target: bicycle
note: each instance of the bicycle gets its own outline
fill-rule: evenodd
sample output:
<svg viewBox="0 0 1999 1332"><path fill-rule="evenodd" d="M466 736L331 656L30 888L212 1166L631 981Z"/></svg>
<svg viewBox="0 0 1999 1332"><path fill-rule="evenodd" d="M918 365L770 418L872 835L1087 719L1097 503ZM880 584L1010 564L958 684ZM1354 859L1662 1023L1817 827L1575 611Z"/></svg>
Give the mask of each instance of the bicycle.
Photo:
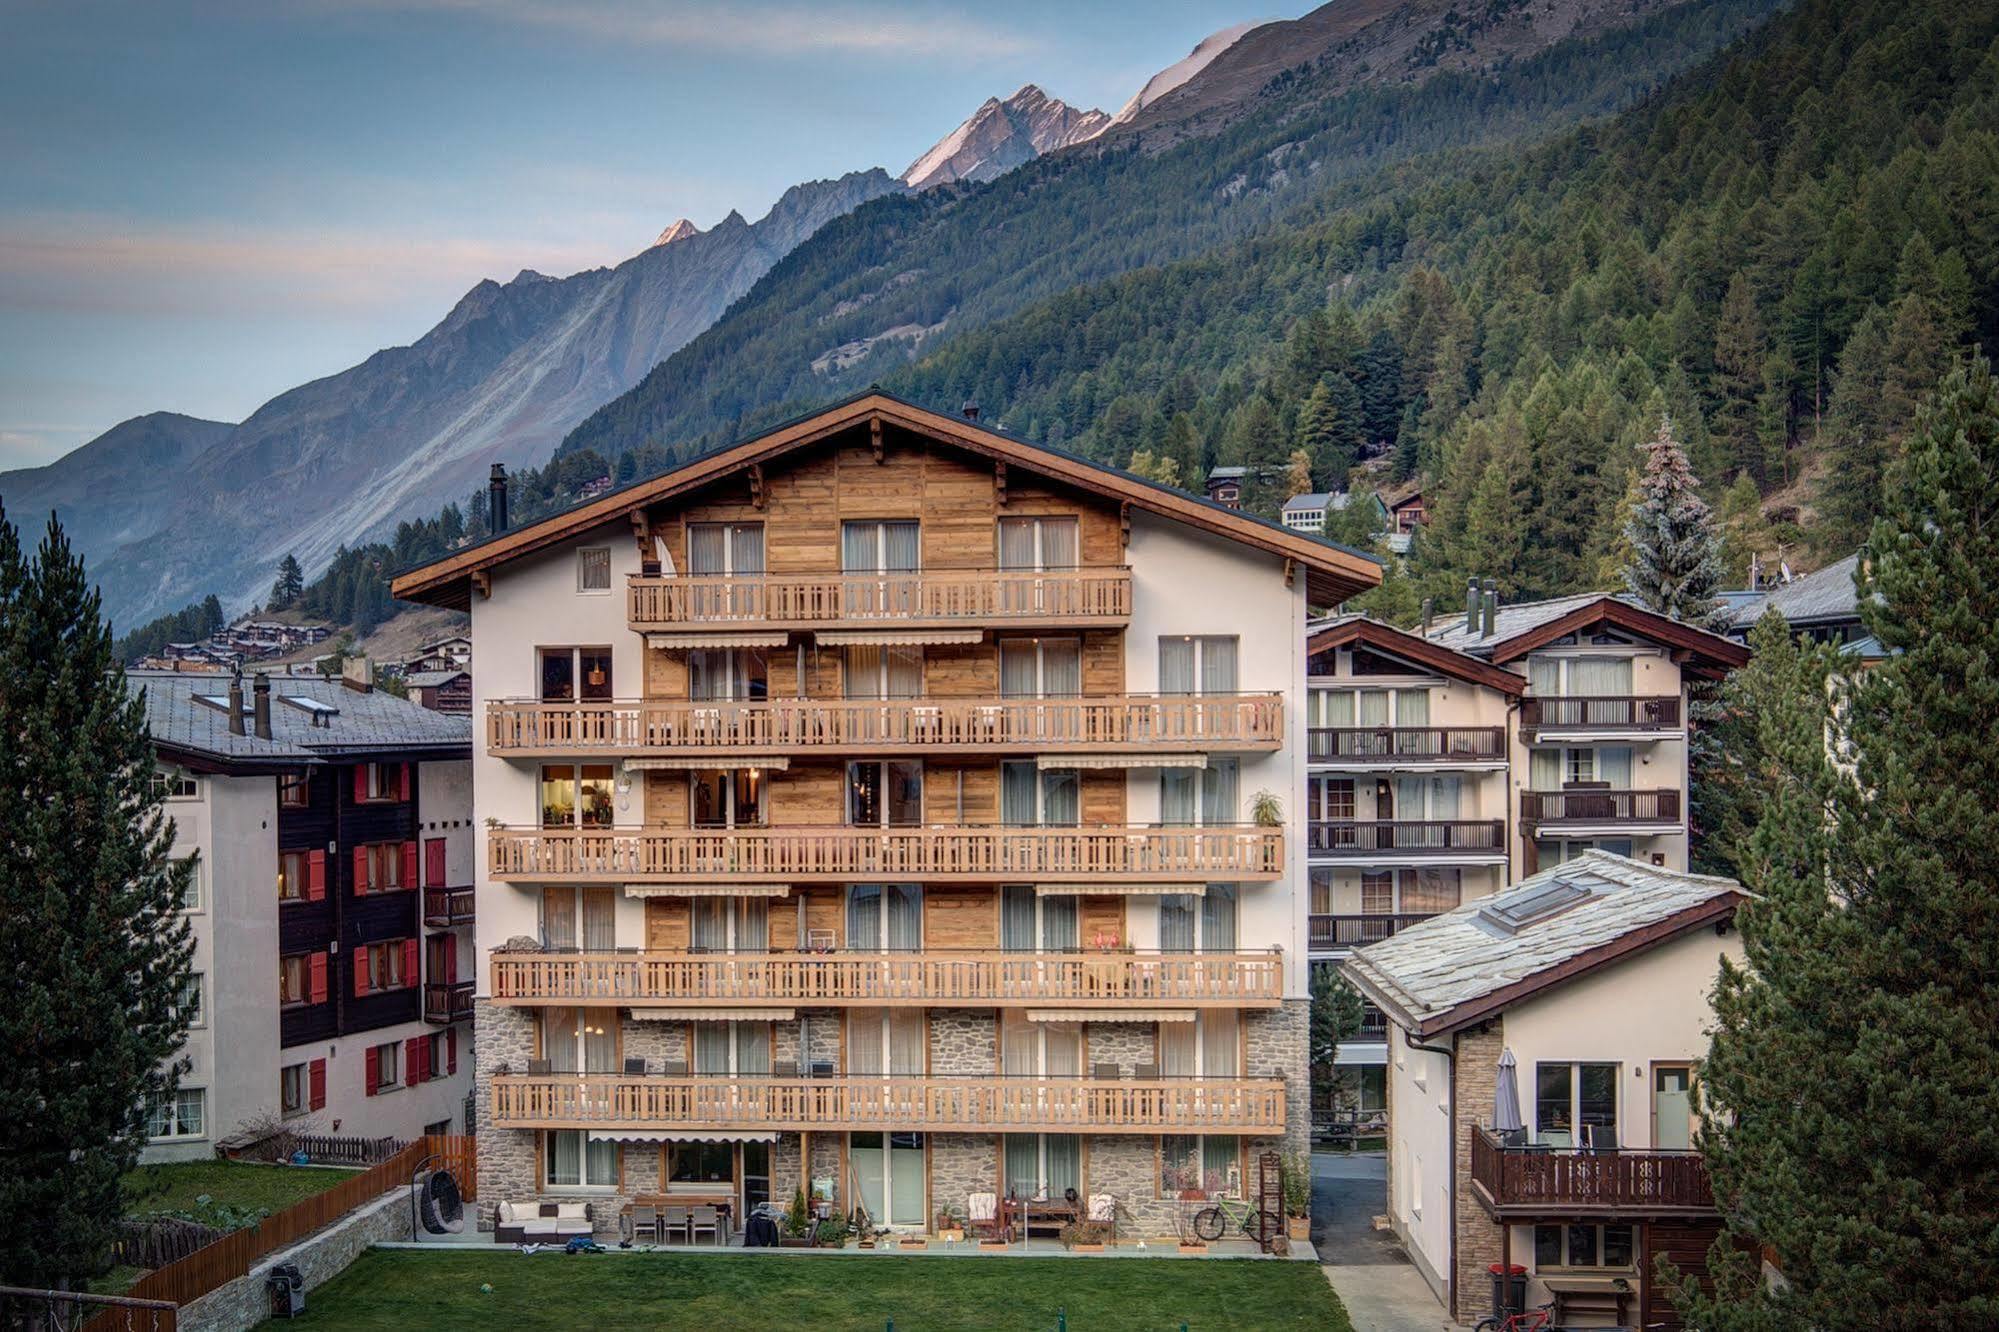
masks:
<svg viewBox="0 0 1999 1332"><path fill-rule="evenodd" d="M1266 1236L1281 1236L1285 1234L1284 1220L1276 1212L1257 1209L1246 1201L1219 1197L1213 1204L1198 1211L1193 1218L1193 1228L1197 1238L1207 1243L1221 1239L1232 1223L1243 1235L1262 1243Z"/></svg>
<svg viewBox="0 0 1999 1332"><path fill-rule="evenodd" d="M1553 1301L1519 1313L1509 1313L1503 1319L1496 1315L1489 1315L1474 1325L1474 1332L1562 1332L1552 1321L1554 1305Z"/></svg>

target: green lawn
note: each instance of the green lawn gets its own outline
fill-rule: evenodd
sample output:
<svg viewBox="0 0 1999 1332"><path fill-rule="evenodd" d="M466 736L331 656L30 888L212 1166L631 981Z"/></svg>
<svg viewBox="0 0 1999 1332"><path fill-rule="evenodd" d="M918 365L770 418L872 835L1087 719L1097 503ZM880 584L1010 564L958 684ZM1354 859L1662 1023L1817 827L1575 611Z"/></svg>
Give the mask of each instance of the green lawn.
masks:
<svg viewBox="0 0 1999 1332"><path fill-rule="evenodd" d="M908 1257L872 1254L812 1256L777 1253L700 1256L660 1254L522 1255L515 1251L434 1253L376 1249L308 1297L306 1322L345 1329L560 1329L635 1327L705 1330L764 1327L881 1332L891 1318L897 1332L963 1328L994 1332L1054 1332L1061 1309L1071 1332L1141 1329L1242 1332L1289 1328L1352 1332L1351 1325L1317 1264L1303 1262L1099 1258Z"/></svg>
<svg viewBox="0 0 1999 1332"><path fill-rule="evenodd" d="M221 1208L238 1214L259 1209L273 1213L337 1184L355 1171L211 1160L141 1165L124 1177L125 1213L138 1218L159 1213L185 1214L225 1228L231 1219Z"/></svg>

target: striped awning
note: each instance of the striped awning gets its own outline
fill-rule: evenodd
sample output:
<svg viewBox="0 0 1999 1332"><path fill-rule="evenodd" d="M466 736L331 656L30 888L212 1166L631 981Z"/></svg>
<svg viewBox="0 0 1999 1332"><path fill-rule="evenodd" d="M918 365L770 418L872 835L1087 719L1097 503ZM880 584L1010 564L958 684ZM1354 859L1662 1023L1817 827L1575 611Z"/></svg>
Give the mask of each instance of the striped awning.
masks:
<svg viewBox="0 0 1999 1332"><path fill-rule="evenodd" d="M1190 1009L1141 1009L1115 1008L1105 1010L1083 1009L1029 1009L1026 1015L1029 1021L1060 1023L1108 1023L1195 1022L1195 1011Z"/></svg>
<svg viewBox="0 0 1999 1332"><path fill-rule="evenodd" d="M1206 756L1197 754L1057 754L1044 753L1037 756L1036 762L1039 769L1092 769L1199 768L1207 766Z"/></svg>
<svg viewBox="0 0 1999 1332"><path fill-rule="evenodd" d="M637 884L627 883L625 889L628 898L641 899L657 897L762 897L779 898L788 896L791 890L790 884L687 884L683 883Z"/></svg>
<svg viewBox="0 0 1999 1332"><path fill-rule="evenodd" d="M719 628L715 630L684 632L649 632L644 636L649 647L664 649L714 648L769 648L785 646L789 639L786 631L756 631Z"/></svg>
<svg viewBox="0 0 1999 1332"><path fill-rule="evenodd" d="M1111 883L1059 883L1034 885L1037 896L1145 896L1185 895L1199 897L1205 895L1205 885L1197 883L1181 885Z"/></svg>
<svg viewBox="0 0 1999 1332"><path fill-rule="evenodd" d="M625 759L625 767L631 771L708 770L756 769L769 770L787 770L790 760L785 756L762 756L725 758L676 756L645 756Z"/></svg>
<svg viewBox="0 0 1999 1332"><path fill-rule="evenodd" d="M631 1016L637 1020L718 1022L723 1021L792 1021L795 1017L795 1009L786 1008L721 1007L699 1008L634 1005L630 1009Z"/></svg>
<svg viewBox="0 0 1999 1332"><path fill-rule="evenodd" d="M983 638L983 629L873 629L830 631L818 631L815 636L818 644L825 647L878 646L966 645L980 643Z"/></svg>
<svg viewBox="0 0 1999 1332"><path fill-rule="evenodd" d="M588 1135L590 1141L625 1143L666 1143L679 1142L724 1143L752 1142L765 1143L776 1142L780 1135L775 1132L697 1132L674 1130L631 1130L599 1131L591 1130Z"/></svg>

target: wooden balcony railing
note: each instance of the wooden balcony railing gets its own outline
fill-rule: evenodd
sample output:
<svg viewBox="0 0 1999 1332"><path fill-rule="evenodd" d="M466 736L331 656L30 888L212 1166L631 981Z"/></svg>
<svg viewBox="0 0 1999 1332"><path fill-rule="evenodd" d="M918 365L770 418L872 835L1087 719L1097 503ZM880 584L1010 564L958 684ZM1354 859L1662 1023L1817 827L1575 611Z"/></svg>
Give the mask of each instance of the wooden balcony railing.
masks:
<svg viewBox="0 0 1999 1332"><path fill-rule="evenodd" d="M1538 1147L1505 1147L1491 1131L1481 1128L1473 1131L1470 1155L1472 1185L1483 1206L1495 1216L1659 1214L1701 1214L1716 1210L1709 1178L1699 1153L1635 1150L1588 1152Z"/></svg>
<svg viewBox="0 0 1999 1332"><path fill-rule="evenodd" d="M497 701L487 704L486 735L489 753L527 758L579 755L713 754L719 758L745 755L895 751L930 752L1017 750L1032 752L1275 750L1283 739L1283 699L1278 693L1209 696L1143 695L1045 699L961 698L876 700L794 699L747 701L632 701L581 703Z"/></svg>
<svg viewBox="0 0 1999 1332"><path fill-rule="evenodd" d="M431 887L423 889L424 920L426 925L437 928L443 928L472 922L475 918L475 890L469 887Z"/></svg>
<svg viewBox="0 0 1999 1332"><path fill-rule="evenodd" d="M963 1004L981 1006L1055 1005L1078 1008L1113 1008L1131 1003L1270 1008L1282 1002L1282 953L1192 953L1128 952L1018 953L987 950L929 950L907 953L615 953L493 954L491 961L491 995L497 1003L612 1005L686 1002L740 1006L853 1006Z"/></svg>
<svg viewBox="0 0 1999 1332"><path fill-rule="evenodd" d="M885 1077L797 1078L507 1074L492 1078L492 1124L502 1128L719 1131L762 1130L1036 1131L1118 1133L1282 1131L1285 1120L1285 1092L1282 1080L1218 1078L1102 1081L1080 1078L995 1077Z"/></svg>
<svg viewBox="0 0 1999 1332"><path fill-rule="evenodd" d="M1364 946L1390 937L1403 927L1430 918L1433 913L1388 913L1322 914L1314 913L1309 916L1308 948L1312 951L1330 951Z"/></svg>
<svg viewBox="0 0 1999 1332"><path fill-rule="evenodd" d="M1309 825L1310 853L1335 858L1360 857L1385 853L1433 853L1441 858L1503 854L1505 846L1501 820L1391 821L1314 820Z"/></svg>
<svg viewBox="0 0 1999 1332"><path fill-rule="evenodd" d="M1308 729L1308 760L1317 763L1363 763L1390 767L1405 763L1443 766L1453 763L1504 762L1506 755L1503 727L1316 727Z"/></svg>
<svg viewBox="0 0 1999 1332"><path fill-rule="evenodd" d="M1608 825L1678 824L1681 817L1681 796L1677 789L1629 790L1590 789L1555 792L1521 792L1521 820L1542 826L1565 824Z"/></svg>
<svg viewBox="0 0 1999 1332"><path fill-rule="evenodd" d="M1520 701L1520 726L1523 734L1531 735L1543 731L1678 731L1682 725L1681 699L1677 696L1529 696Z"/></svg>
<svg viewBox="0 0 1999 1332"><path fill-rule="evenodd" d="M818 628L846 622L997 626L1059 623L1116 626L1131 616L1131 576L1128 567L1114 566L1042 571L955 569L897 572L725 575L633 576L628 583L628 620L636 630L683 626L755 624L775 628Z"/></svg>
<svg viewBox="0 0 1999 1332"><path fill-rule="evenodd" d="M669 828L580 830L496 828L488 832L489 871L494 879L527 882L713 882L986 881L1218 881L1276 879L1284 872L1283 839L1280 829L1249 825L1195 827L1134 824L1057 827L1002 826Z"/></svg>
<svg viewBox="0 0 1999 1332"><path fill-rule="evenodd" d="M473 1014L474 982L469 981L453 982L427 982L424 986L424 1021L442 1025L471 1018Z"/></svg>

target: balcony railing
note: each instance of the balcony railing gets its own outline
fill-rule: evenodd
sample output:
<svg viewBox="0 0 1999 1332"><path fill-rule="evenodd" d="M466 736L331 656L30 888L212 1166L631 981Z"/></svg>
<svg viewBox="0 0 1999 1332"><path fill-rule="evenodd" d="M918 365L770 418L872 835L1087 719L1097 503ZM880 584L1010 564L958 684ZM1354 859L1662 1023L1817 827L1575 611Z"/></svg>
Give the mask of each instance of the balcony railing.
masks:
<svg viewBox="0 0 1999 1332"><path fill-rule="evenodd" d="M1433 854L1440 858L1503 855L1505 846L1501 820L1392 821L1316 820L1309 823L1310 853L1333 858L1360 858L1382 854Z"/></svg>
<svg viewBox="0 0 1999 1332"><path fill-rule="evenodd" d="M1332 951L1365 946L1390 937L1403 927L1430 918L1433 913L1397 913L1315 914L1309 916L1308 946L1311 951Z"/></svg>
<svg viewBox="0 0 1999 1332"><path fill-rule="evenodd" d="M453 982L427 982L424 986L424 1021L442 1025L471 1018L473 1014L474 983L470 981Z"/></svg>
<svg viewBox="0 0 1999 1332"><path fill-rule="evenodd" d="M1555 792L1521 792L1521 820L1545 827L1560 825L1677 825L1681 818L1681 796L1677 789L1635 790L1590 789Z"/></svg>
<svg viewBox="0 0 1999 1332"><path fill-rule="evenodd" d="M1000 826L671 828L580 830L494 828L488 834L489 871L495 880L545 883L654 882L1044 881L1219 881L1276 879L1284 872L1283 837L1279 829L1248 825L1194 827L1134 824L1057 827Z"/></svg>
<svg viewBox="0 0 1999 1332"><path fill-rule="evenodd" d="M1312 762L1391 767L1404 764L1444 766L1454 763L1505 762L1506 752L1503 727L1315 727L1308 730L1308 759Z"/></svg>
<svg viewBox="0 0 1999 1332"><path fill-rule="evenodd" d="M1532 696L1521 699L1520 728L1528 737L1542 731L1584 732L1599 731L1628 732L1672 732L1682 728L1681 699L1677 695L1661 696Z"/></svg>
<svg viewBox="0 0 1999 1332"><path fill-rule="evenodd" d="M1282 1080L1218 1078L1102 1081L1082 1078L996 1077L889 1077L798 1078L508 1074L492 1078L492 1124L500 1128L711 1131L754 1130L1037 1131L1154 1134L1164 1131L1248 1133L1285 1127L1285 1092Z"/></svg>
<svg viewBox="0 0 1999 1332"><path fill-rule="evenodd" d="M1482 1204L1495 1215L1536 1215L1701 1214L1716 1210L1709 1178L1699 1153L1638 1150L1587 1152L1541 1147L1506 1147L1491 1131L1481 1128L1473 1132L1470 1152L1472 1185Z"/></svg>
<svg viewBox="0 0 1999 1332"><path fill-rule="evenodd" d="M1110 1009L1134 1003L1269 1008L1282 1002L1282 953L1187 953L1129 952L1019 953L990 950L927 950L908 953L621 953L493 954L490 992L497 1003L607 1005L692 1003L740 1006L1031 1005Z"/></svg>
<svg viewBox="0 0 1999 1332"><path fill-rule="evenodd" d="M475 889L468 887L431 887L423 889L424 920L426 925L436 928L443 928L472 922L475 918Z"/></svg>
<svg viewBox="0 0 1999 1332"><path fill-rule="evenodd" d="M487 704L487 751L517 757L677 755L731 757L742 755L895 751L928 752L1013 750L1047 752L1268 750L1282 744L1283 697L1269 693L1212 696L1142 695L1050 699L958 698L877 700L797 699L752 701L635 701L576 703L497 701Z"/></svg>
<svg viewBox="0 0 1999 1332"><path fill-rule="evenodd" d="M849 573L635 576L628 583L628 620L633 629L751 624L774 628L821 628L845 622L985 626L1016 624L1119 625L1131 616L1131 576L1128 567L1114 566L1042 571L971 569Z"/></svg>

